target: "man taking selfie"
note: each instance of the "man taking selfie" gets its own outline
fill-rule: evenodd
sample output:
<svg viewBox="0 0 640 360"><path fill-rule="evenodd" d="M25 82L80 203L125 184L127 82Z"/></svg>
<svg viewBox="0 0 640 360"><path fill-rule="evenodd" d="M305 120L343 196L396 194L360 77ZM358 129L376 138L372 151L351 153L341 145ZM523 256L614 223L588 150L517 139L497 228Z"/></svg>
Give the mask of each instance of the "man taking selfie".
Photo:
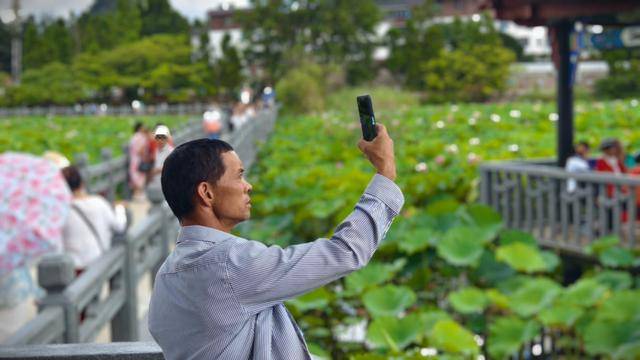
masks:
<svg viewBox="0 0 640 360"><path fill-rule="evenodd" d="M149 312L149 330L162 349L166 359L294 360L310 358L303 334L282 302L325 285L365 266L373 255L404 203L403 194L395 183L396 173L393 143L384 126L377 124L377 136L371 141L360 140L358 146L375 168L376 172L350 215L338 226L330 239L321 238L312 242L286 247L266 246L260 242L243 239L230 233L234 226L250 218L252 185L245 180L241 159L225 141L204 139L192 141L177 147L165 161L161 179L163 195L182 226L175 249L166 260L156 276Z"/></svg>

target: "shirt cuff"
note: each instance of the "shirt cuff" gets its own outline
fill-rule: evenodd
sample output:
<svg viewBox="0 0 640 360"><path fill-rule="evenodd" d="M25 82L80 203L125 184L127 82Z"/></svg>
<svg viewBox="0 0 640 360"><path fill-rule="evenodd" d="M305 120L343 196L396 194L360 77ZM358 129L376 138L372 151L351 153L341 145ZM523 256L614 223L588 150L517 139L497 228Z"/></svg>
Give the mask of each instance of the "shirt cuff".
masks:
<svg viewBox="0 0 640 360"><path fill-rule="evenodd" d="M404 197L400 188L391 180L384 176L376 173L365 190L366 194L376 197L388 206L391 210L398 215L404 203Z"/></svg>

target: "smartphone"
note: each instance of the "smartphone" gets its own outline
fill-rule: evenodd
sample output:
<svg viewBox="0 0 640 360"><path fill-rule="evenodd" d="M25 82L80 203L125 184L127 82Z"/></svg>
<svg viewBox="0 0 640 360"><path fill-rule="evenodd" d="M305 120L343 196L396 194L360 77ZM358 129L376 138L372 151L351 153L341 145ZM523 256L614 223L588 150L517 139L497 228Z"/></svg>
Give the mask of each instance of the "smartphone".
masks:
<svg viewBox="0 0 640 360"><path fill-rule="evenodd" d="M363 135L363 139L367 141L372 141L377 135L376 126L375 128L376 123L372 105L371 99L372 98L368 95L357 96L357 103L360 121Z"/></svg>

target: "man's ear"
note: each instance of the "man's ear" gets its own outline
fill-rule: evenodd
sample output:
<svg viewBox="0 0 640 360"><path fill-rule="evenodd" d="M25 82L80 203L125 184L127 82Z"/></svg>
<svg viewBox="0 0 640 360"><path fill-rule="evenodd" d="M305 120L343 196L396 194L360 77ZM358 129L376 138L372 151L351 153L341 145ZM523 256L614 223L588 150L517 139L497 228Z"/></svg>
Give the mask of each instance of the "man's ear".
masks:
<svg viewBox="0 0 640 360"><path fill-rule="evenodd" d="M197 201L201 203L206 206L210 206L214 200L214 196L213 187L207 182L200 182L197 186L195 194Z"/></svg>

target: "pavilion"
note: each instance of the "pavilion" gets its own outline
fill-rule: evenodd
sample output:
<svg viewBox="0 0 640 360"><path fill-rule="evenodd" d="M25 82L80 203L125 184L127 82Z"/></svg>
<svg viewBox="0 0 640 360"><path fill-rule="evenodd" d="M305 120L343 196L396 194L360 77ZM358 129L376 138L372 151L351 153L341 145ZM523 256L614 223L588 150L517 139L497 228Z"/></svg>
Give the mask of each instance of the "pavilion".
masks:
<svg viewBox="0 0 640 360"><path fill-rule="evenodd" d="M640 0L487 0L483 7L494 10L495 18L501 20L510 20L520 25L527 26L545 26L549 28L552 45L552 56L558 72L557 83L557 105L559 117L557 132L557 166L564 166L566 160L571 154L574 140L573 135L573 85L571 80L572 62L571 35L577 22L588 25L616 26L620 27L640 24Z"/></svg>

